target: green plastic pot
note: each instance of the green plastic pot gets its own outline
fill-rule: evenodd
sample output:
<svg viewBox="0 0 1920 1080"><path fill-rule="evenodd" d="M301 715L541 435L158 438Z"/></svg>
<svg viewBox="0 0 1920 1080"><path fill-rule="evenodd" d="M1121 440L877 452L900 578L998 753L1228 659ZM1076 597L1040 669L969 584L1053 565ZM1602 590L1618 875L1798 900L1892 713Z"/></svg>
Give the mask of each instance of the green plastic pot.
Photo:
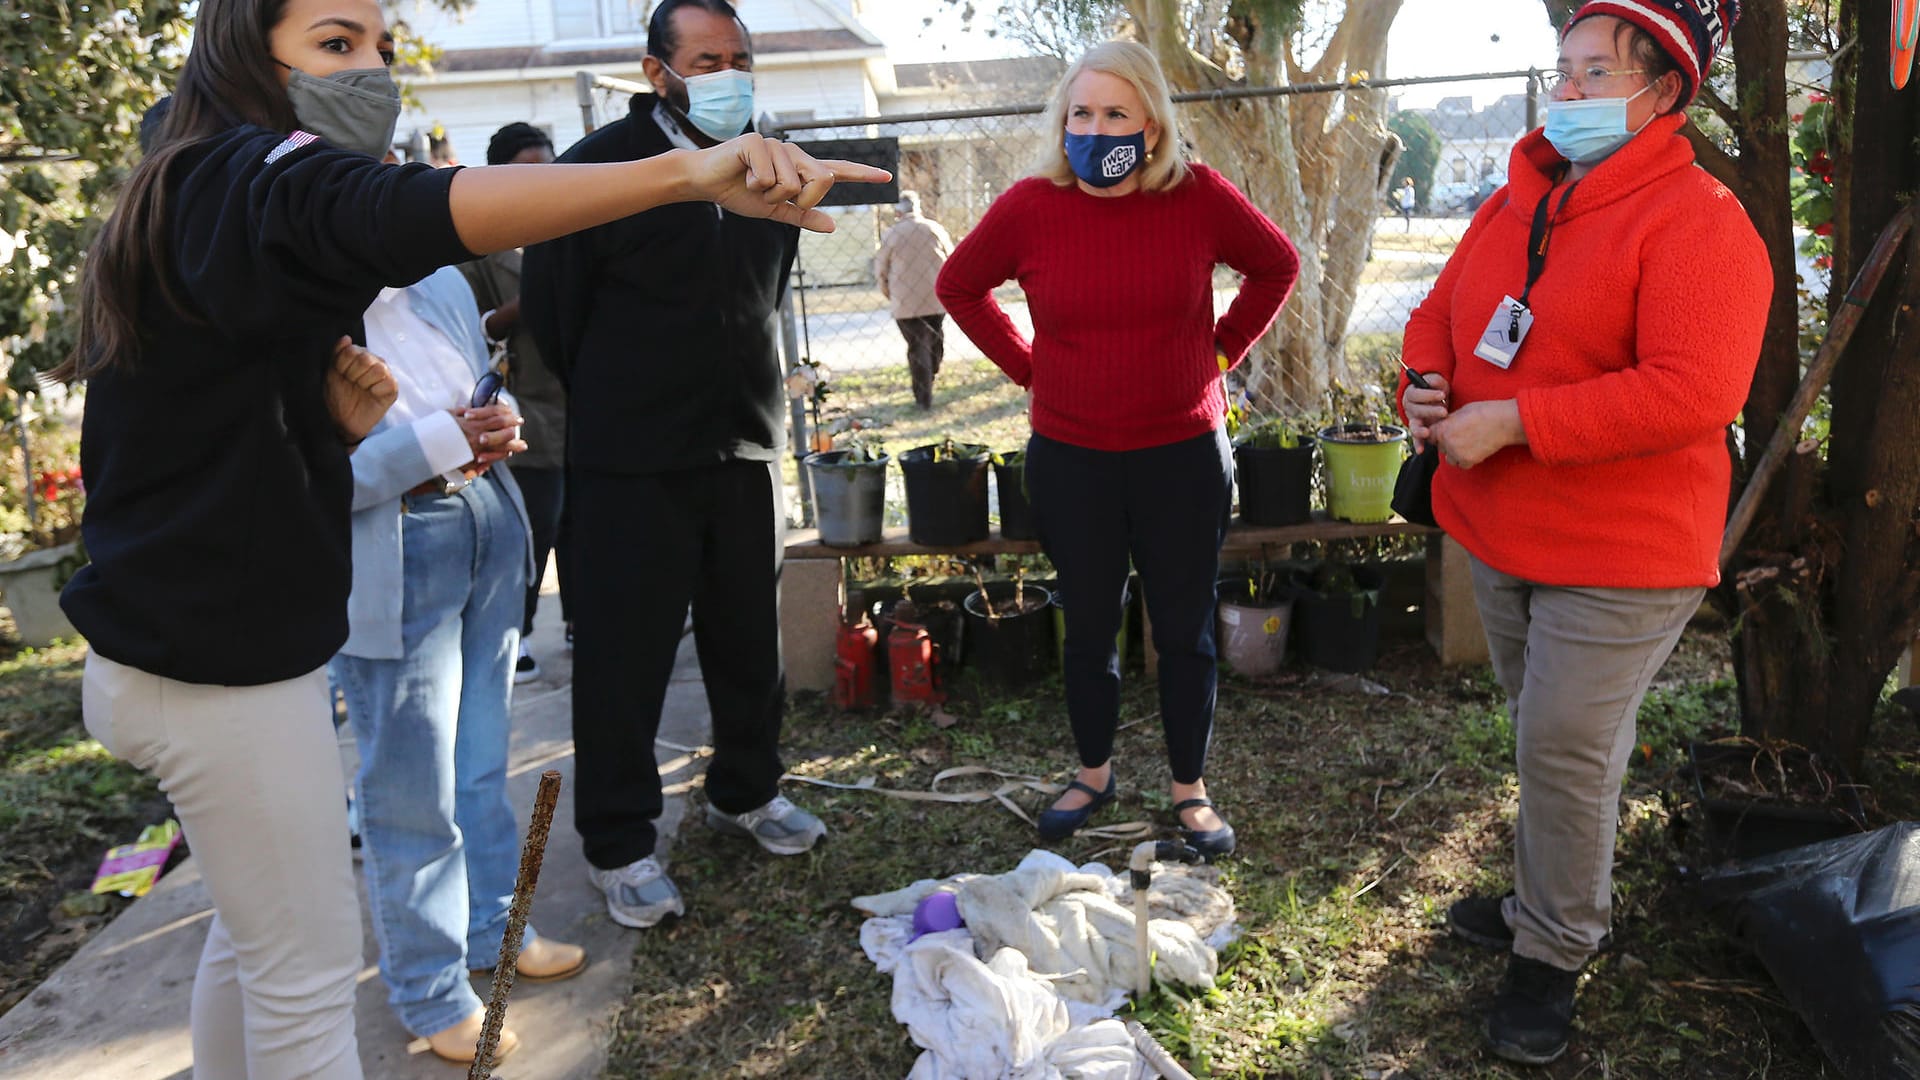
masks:
<svg viewBox="0 0 1920 1080"><path fill-rule="evenodd" d="M1326 427L1317 436L1325 465L1329 516L1358 524L1387 522L1395 515L1391 505L1395 483L1405 453L1406 429L1390 425L1343 424Z"/></svg>

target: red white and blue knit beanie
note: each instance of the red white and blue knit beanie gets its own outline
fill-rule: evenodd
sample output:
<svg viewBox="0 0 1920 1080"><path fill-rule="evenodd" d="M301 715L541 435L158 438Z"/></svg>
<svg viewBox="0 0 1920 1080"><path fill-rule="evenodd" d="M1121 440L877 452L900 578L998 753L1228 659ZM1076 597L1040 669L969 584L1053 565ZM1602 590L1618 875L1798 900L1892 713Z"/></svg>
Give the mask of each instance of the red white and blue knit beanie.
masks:
<svg viewBox="0 0 1920 1080"><path fill-rule="evenodd" d="M1646 31L1676 64L1685 85L1680 101L1683 106L1695 98L1718 51L1724 46L1741 9L1740 0L1592 0L1579 8L1563 29L1562 37L1583 19L1600 14L1615 17Z"/></svg>

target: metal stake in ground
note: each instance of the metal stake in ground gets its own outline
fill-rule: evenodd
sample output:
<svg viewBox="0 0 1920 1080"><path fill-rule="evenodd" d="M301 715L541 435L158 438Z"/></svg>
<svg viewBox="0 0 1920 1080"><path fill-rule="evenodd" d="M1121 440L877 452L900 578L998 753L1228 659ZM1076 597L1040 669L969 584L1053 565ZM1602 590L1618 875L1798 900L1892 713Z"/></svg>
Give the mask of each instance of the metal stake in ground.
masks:
<svg viewBox="0 0 1920 1080"><path fill-rule="evenodd" d="M517 962L547 842L561 784L561 774L554 770L547 770L542 775L536 797L532 818L523 847L517 880L497 963L495 967L482 1030L467 1080L487 1080L492 1074L494 1059L503 1026L506 1003L517 973Z"/></svg>

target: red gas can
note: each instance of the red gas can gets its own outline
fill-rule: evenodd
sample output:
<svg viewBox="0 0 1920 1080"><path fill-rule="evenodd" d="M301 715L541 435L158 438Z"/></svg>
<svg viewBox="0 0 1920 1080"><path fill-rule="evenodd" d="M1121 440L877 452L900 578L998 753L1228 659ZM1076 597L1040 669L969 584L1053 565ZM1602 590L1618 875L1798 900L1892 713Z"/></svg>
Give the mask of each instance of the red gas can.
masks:
<svg viewBox="0 0 1920 1080"><path fill-rule="evenodd" d="M834 695L836 703L844 709L866 708L875 704L877 687L876 676L876 646L879 634L863 615L858 623L841 622L836 644L836 673Z"/></svg>
<svg viewBox="0 0 1920 1080"><path fill-rule="evenodd" d="M898 615L888 638L888 648L892 695L895 702L920 702L937 705L945 700L938 673L938 648L925 626L912 621L898 621Z"/></svg>

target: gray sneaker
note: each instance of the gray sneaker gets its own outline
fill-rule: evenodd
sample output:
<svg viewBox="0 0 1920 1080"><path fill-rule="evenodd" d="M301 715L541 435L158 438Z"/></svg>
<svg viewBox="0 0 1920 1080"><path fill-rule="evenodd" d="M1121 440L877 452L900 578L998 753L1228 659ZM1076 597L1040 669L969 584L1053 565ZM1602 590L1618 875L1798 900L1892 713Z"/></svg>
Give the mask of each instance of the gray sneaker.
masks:
<svg viewBox="0 0 1920 1080"><path fill-rule="evenodd" d="M706 821L709 826L725 834L752 838L764 849L774 854L795 855L807 852L826 832L826 827L819 819L795 806L783 797L777 796L768 803L756 809L740 814L728 814L709 804L706 811Z"/></svg>
<svg viewBox="0 0 1920 1080"><path fill-rule="evenodd" d="M609 917L622 926L639 929L653 927L668 915L680 916L685 912L684 901L675 885L666 875L654 857L650 856L625 866L609 870L589 867L589 880L604 893Z"/></svg>

